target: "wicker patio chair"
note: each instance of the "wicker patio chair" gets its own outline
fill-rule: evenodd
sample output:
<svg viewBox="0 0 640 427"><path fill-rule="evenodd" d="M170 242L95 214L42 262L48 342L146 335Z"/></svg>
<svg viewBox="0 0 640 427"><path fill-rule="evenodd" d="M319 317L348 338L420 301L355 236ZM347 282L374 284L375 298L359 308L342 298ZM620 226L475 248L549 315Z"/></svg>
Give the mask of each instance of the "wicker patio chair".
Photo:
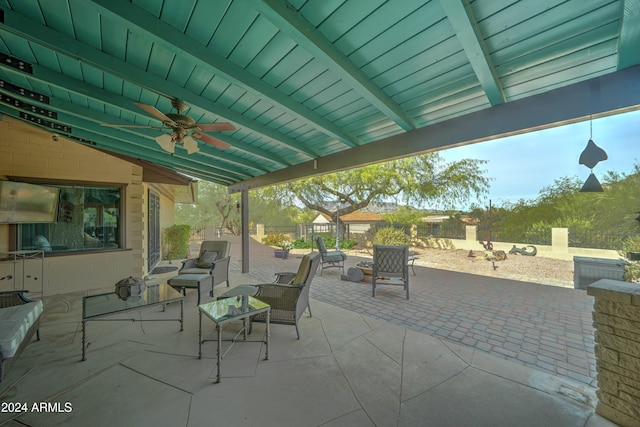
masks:
<svg viewBox="0 0 640 427"><path fill-rule="evenodd" d="M390 285L403 286L406 293L406 299L409 299L408 246L398 246L374 245L372 277L372 296L375 298L376 286L383 285Z"/></svg>
<svg viewBox="0 0 640 427"><path fill-rule="evenodd" d="M309 300L310 287L321 259L321 254L313 252L302 257L297 273L279 273L275 283L269 284L257 285L257 292L254 296L271 306L270 323L290 324L295 325L297 337L300 340L300 334L298 322L304 311L308 309L310 318L312 315ZM252 321L262 322L266 321L266 314L259 314L252 317Z"/></svg>

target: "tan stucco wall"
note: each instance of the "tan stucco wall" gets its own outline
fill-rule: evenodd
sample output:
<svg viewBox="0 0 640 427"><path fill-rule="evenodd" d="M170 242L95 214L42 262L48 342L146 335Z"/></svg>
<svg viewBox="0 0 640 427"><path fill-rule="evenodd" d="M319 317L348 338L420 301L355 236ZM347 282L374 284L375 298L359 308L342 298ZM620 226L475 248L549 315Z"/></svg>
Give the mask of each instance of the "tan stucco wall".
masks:
<svg viewBox="0 0 640 427"><path fill-rule="evenodd" d="M122 183L126 185L125 193L126 233L124 246L127 250L89 254L45 257L44 296L68 292L111 287L120 279L130 275L143 276L143 221L146 214L143 210L145 195L142 183L142 168L61 137L57 142L52 141L51 133L4 116L0 122L0 179L9 176L97 182ZM9 237L7 225L0 225L0 250L7 250ZM0 265L0 277L13 268L3 261ZM1 281L0 291L13 284L8 281Z"/></svg>

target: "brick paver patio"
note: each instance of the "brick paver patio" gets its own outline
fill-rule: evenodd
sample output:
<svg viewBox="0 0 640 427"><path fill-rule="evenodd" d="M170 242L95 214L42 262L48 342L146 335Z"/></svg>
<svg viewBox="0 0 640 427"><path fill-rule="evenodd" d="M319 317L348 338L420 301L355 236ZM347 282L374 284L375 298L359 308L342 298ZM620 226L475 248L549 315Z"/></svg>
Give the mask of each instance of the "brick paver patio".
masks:
<svg viewBox="0 0 640 427"><path fill-rule="evenodd" d="M341 280L340 269L329 269L315 277L311 290L311 298L360 313L383 319L416 331L452 341L562 377L567 377L595 387L594 330L592 324L593 299L581 290L424 267L416 266L415 273L410 279L410 300L406 300L401 287L379 287L374 299L371 295L371 286L364 282L356 283ZM251 240L249 277L269 283L276 271L296 271L301 256L291 255L288 260L275 259L271 248L263 246ZM239 273L241 268L240 257L240 241L232 245L232 271ZM349 256L346 269L363 258Z"/></svg>

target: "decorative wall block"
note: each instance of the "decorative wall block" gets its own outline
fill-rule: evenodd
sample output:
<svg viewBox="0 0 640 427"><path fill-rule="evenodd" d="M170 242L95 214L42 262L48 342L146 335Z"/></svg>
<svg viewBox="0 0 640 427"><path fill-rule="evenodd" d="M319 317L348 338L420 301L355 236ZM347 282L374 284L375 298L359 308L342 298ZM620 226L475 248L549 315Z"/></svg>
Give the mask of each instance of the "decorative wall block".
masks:
<svg viewBox="0 0 640 427"><path fill-rule="evenodd" d="M594 309L595 345L596 363L599 388L597 392L598 402L596 413L624 427L640 426L640 285L609 279L601 279L587 287L587 293L595 298Z"/></svg>

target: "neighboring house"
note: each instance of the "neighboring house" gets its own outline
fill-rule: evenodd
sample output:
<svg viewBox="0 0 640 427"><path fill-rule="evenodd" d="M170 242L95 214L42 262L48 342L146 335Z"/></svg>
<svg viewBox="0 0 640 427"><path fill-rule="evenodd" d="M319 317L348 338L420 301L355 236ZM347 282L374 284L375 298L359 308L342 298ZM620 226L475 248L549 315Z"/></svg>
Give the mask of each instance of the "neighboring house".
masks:
<svg viewBox="0 0 640 427"><path fill-rule="evenodd" d="M434 224L441 223L450 219L451 217L448 215L430 215L421 218L421 222L432 224Z"/></svg>
<svg viewBox="0 0 640 427"><path fill-rule="evenodd" d="M374 212L357 211L348 214L339 216L339 221L342 223L347 224L349 233L355 233L362 234L368 232L373 225L384 222L384 218L380 215ZM319 213L313 221L314 224L335 224L327 214Z"/></svg>
<svg viewBox="0 0 640 427"><path fill-rule="evenodd" d="M130 276L141 277L148 273L161 258L161 230L174 223L174 202L194 203L197 199L197 187L195 181L153 164L122 156L118 157L77 142L60 137L54 138L51 133L5 116L0 122L0 179L56 187L61 189L57 223L0 224L0 252L6 253L10 251L40 249L45 251L43 288L46 295L89 290L113 286L120 279ZM4 261L0 263L0 277L17 276L17 286L21 288L23 275L20 269L16 275L12 262ZM25 289L41 284L28 282L42 279L26 274ZM12 278L0 281L0 290L13 289Z"/></svg>

